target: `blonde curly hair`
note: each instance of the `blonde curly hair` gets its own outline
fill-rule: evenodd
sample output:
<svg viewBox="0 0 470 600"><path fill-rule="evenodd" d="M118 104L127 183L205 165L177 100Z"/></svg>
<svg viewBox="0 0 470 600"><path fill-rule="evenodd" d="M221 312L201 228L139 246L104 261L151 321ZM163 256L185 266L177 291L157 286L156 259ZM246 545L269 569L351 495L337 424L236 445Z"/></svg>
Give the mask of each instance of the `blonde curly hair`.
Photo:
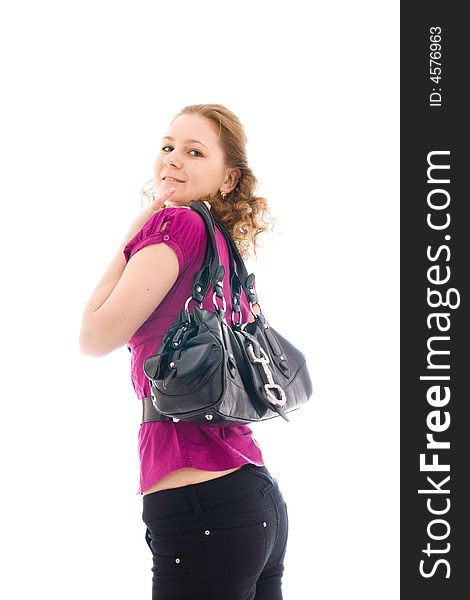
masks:
<svg viewBox="0 0 470 600"><path fill-rule="evenodd" d="M246 145L247 139L243 126L237 116L223 105L219 104L196 104L185 107L176 115L175 119L183 114L194 113L202 115L214 124L218 131L219 141L225 156L226 166L239 169L241 174L234 189L223 198L219 193L200 198L209 202L214 216L227 228L236 244L243 258L248 258L252 253L256 254L257 237L271 228L274 220L270 214L266 199L255 195L258 182L247 162Z"/></svg>

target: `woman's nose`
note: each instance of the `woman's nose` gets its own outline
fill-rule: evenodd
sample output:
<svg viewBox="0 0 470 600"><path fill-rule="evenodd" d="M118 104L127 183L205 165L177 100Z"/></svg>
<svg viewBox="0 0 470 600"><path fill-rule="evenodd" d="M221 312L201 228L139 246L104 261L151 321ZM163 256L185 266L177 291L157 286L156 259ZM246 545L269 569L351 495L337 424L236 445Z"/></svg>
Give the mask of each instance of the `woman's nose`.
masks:
<svg viewBox="0 0 470 600"><path fill-rule="evenodd" d="M181 167L181 161L174 150L170 151L172 152L166 154L163 159L163 162L166 167L171 166L177 168Z"/></svg>

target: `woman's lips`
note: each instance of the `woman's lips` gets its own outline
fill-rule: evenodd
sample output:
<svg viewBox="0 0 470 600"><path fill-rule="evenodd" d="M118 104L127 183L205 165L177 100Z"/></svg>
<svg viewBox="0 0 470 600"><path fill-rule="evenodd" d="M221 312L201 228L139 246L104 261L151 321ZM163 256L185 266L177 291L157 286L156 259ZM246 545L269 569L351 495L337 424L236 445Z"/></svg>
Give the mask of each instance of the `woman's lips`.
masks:
<svg viewBox="0 0 470 600"><path fill-rule="evenodd" d="M172 177L164 177L163 180L172 183L183 183L185 182Z"/></svg>

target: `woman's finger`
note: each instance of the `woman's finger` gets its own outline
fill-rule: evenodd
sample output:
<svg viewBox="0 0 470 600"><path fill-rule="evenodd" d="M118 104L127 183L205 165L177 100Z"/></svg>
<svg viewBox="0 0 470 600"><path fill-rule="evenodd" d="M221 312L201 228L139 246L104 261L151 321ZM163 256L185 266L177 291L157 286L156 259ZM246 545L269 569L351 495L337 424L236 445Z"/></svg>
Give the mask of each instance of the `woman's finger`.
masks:
<svg viewBox="0 0 470 600"><path fill-rule="evenodd" d="M154 202L158 201L162 203L166 200L173 195L176 190L176 188L175 187L171 187L167 189L161 194L154 199Z"/></svg>

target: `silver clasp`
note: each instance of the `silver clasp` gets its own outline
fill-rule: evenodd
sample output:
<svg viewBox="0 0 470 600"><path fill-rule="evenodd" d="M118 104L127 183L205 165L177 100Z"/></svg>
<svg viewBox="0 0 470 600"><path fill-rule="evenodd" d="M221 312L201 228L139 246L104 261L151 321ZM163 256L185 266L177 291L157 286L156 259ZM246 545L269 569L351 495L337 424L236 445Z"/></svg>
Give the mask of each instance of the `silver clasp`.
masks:
<svg viewBox="0 0 470 600"><path fill-rule="evenodd" d="M255 355L253 345L251 344L247 346L247 352L251 362L260 364L268 382L264 386L266 397L268 401L275 405L281 406L281 407L285 405L287 399L284 391L281 386L280 386L274 382L272 371L269 369L268 365L270 362L267 354L260 345L260 349L261 357L259 358ZM273 393L274 389L277 393L278 397Z"/></svg>
<svg viewBox="0 0 470 600"><path fill-rule="evenodd" d="M189 312L188 308L191 301L192 300L194 300L192 296L191 296L186 300L185 305L185 309L188 313ZM204 304L200 303L199 306L200 309L202 309Z"/></svg>
<svg viewBox="0 0 470 600"><path fill-rule="evenodd" d="M213 303L216 309L218 309L222 308L222 309L225 313L226 309L226 302L225 297L222 297L222 307L219 307L216 300L217 295L216 292L214 292L212 297ZM219 285L221 285L221 282L219 282Z"/></svg>

